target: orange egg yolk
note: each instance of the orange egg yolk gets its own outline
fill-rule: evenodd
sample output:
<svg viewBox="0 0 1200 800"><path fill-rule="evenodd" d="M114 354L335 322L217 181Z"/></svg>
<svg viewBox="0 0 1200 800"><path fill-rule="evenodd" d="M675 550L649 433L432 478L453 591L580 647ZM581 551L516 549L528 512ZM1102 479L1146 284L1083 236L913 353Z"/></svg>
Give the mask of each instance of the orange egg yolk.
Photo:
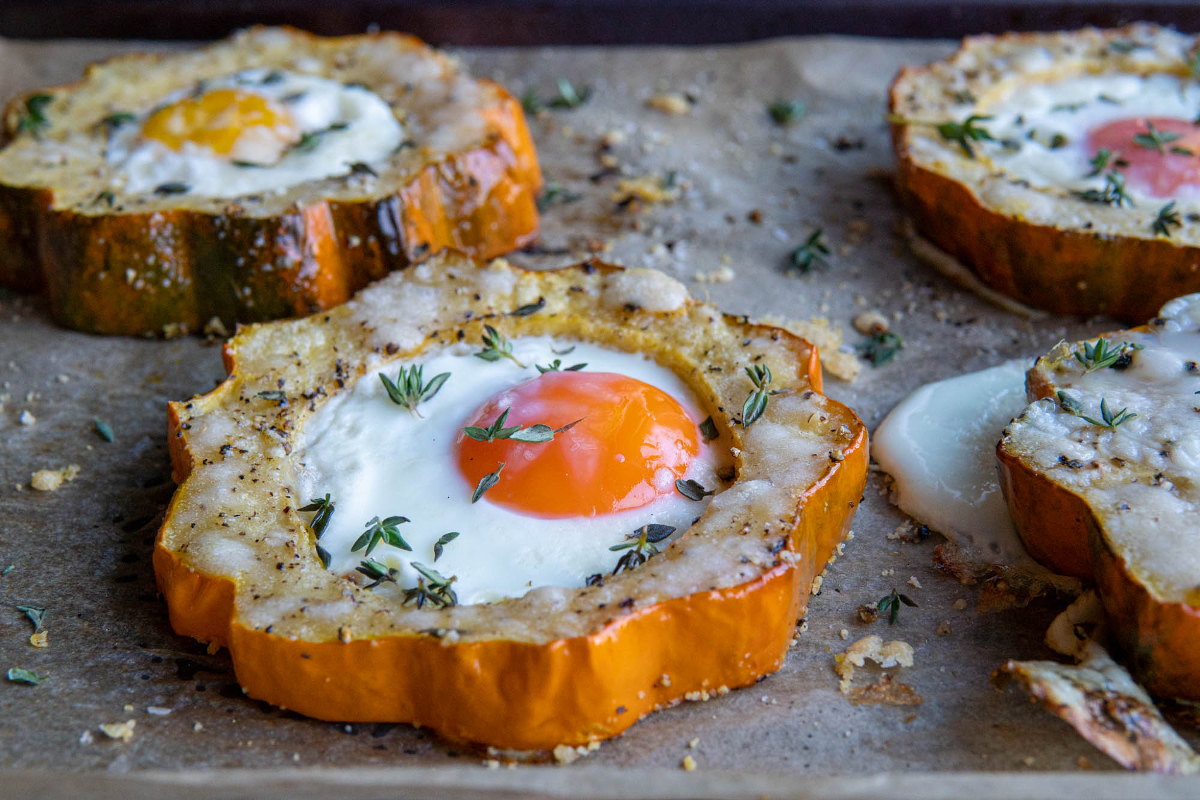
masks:
<svg viewBox="0 0 1200 800"><path fill-rule="evenodd" d="M1189 120L1163 117L1139 117L1116 120L1088 131L1086 142L1090 154L1105 148L1112 153L1111 168L1118 157L1128 165L1115 165L1129 187L1149 196L1160 198L1172 197L1182 186L1200 186L1200 129ZM1152 142L1154 130L1158 132L1159 144Z"/></svg>
<svg viewBox="0 0 1200 800"><path fill-rule="evenodd" d="M154 112L142 126L143 137L156 140L177 151L188 142L206 148L219 155L239 157L239 149L263 150L265 146L277 154L300 138L300 127L282 104L269 98L236 89L220 89L178 101Z"/></svg>
<svg viewBox="0 0 1200 800"><path fill-rule="evenodd" d="M472 488L504 463L498 482L481 499L523 514L541 517L595 516L640 507L663 495L675 492L674 480L683 477L690 461L699 453L698 424L674 398L654 386L626 376L610 373L552 371L499 393L472 414L463 425L488 428L506 408L510 410L504 427L544 424L556 429L578 421L572 428L556 434L551 442L530 443L501 439L483 443L461 434L455 446L459 470Z"/></svg>

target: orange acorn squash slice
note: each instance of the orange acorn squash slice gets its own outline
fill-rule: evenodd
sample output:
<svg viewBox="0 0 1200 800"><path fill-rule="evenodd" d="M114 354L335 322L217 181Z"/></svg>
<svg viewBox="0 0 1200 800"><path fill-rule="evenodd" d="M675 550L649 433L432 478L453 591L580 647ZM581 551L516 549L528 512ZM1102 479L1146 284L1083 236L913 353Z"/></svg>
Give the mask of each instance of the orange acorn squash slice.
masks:
<svg viewBox="0 0 1200 800"><path fill-rule="evenodd" d="M104 334L198 332L215 317L231 330L234 323L303 315L339 304L369 282L449 246L484 259L508 252L535 238L540 171L520 103L499 85L465 75L456 62L409 36L391 33L323 39L289 28L255 28L213 45L187 53L123 56L92 66L76 84L45 89L14 98L4 111L4 147L0 152L0 285L46 290L55 320L68 327Z"/></svg>
<svg viewBox="0 0 1200 800"><path fill-rule="evenodd" d="M970 37L953 56L926 66L902 68L891 87L889 99L898 188L920 235L971 269L987 287L1035 308L1058 314L1109 315L1137 323L1150 317L1170 298L1200 289L1200 226L1200 130L1193 125L1200 98L1193 71L1195 38L1171 30L1140 24L1121 29Z"/></svg>
<svg viewBox="0 0 1200 800"><path fill-rule="evenodd" d="M226 343L227 380L208 394L170 405L169 426L174 475L180 483L156 542L153 564L176 632L229 647L238 681L250 696L325 720L407 722L431 728L450 739L524 751L580 745L617 735L653 709L751 684L780 667L813 584L846 532L865 485L868 435L856 414L820 393L820 365L815 347L781 329L747 323L688 297L683 285L658 272L592 263L550 272L524 272L499 261L483 266L449 253L387 277L339 308L303 319L250 326ZM405 603L404 586L369 589L363 575L323 567L309 498L296 488L307 446L305 423L364 379L377 385L376 370L421 362L460 341L476 347L490 331L508 339L548 335L646 356L681 379L713 420L698 427L733 458L727 484L692 522L641 563L597 581L580 574L571 585L535 586L522 596L483 603ZM757 390L745 368L769 367L761 416L743 425L747 402ZM466 505L472 500L466 481L445 491ZM466 530L449 548L471 546Z"/></svg>
<svg viewBox="0 0 1200 800"><path fill-rule="evenodd" d="M1200 699L1200 550L1196 508L1200 500L1200 367L1200 294L1174 299L1146 326L1071 345L1063 342L1037 361L1026 377L1031 405L1007 427L997 449L1003 488L1019 534L1031 554L1051 569L1095 582L1108 615L1112 633L1127 655L1133 670L1149 691L1159 696Z"/></svg>

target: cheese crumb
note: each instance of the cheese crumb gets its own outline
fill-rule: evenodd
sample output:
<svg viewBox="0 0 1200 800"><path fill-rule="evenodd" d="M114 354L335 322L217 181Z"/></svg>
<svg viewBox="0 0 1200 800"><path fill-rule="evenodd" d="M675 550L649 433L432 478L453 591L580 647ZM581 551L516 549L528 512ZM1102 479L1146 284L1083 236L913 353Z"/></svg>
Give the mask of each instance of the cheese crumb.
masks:
<svg viewBox="0 0 1200 800"><path fill-rule="evenodd" d="M697 272L692 279L699 283L726 283L731 282L736 278L736 273L731 267L723 266L710 272Z"/></svg>
<svg viewBox="0 0 1200 800"><path fill-rule="evenodd" d="M75 480L81 469L77 464L71 464L59 470L40 470L32 474L31 485L35 490L47 492L55 491L60 488L63 484Z"/></svg>
<svg viewBox="0 0 1200 800"><path fill-rule="evenodd" d="M99 727L102 732L111 739L118 739L127 744L133 737L134 729L136 723L135 719L122 722L101 724Z"/></svg>
<svg viewBox="0 0 1200 800"><path fill-rule="evenodd" d="M855 667L862 667L869 658L883 668L898 666L910 668L913 664L913 647L906 642L898 640L885 643L879 635L871 634L860 639L848 646L845 651L834 656L834 671L840 677L839 690L844 694L849 692Z"/></svg>
<svg viewBox="0 0 1200 800"><path fill-rule="evenodd" d="M697 763L693 756L689 754L682 759L681 765L684 770L688 772L692 772L696 770L697 766Z"/></svg>
<svg viewBox="0 0 1200 800"><path fill-rule="evenodd" d="M921 589L923 588L920 582L916 576L911 576L908 580L909 585L910 585L917 589Z"/></svg>
<svg viewBox="0 0 1200 800"><path fill-rule="evenodd" d="M967 606L967 601L961 598L954 601L953 606L954 609L960 611L965 610Z"/></svg>
<svg viewBox="0 0 1200 800"><path fill-rule="evenodd" d="M35 647L40 648L44 648L48 646L48 632L43 630L35 633L30 636L30 644Z"/></svg>
<svg viewBox="0 0 1200 800"><path fill-rule="evenodd" d="M823 583L823 575L819 575L814 578L810 591L813 596L817 595L820 591Z"/></svg>
<svg viewBox="0 0 1200 800"><path fill-rule="evenodd" d="M684 115L690 112L692 105L684 95L674 91L657 94L647 99L646 107L671 115Z"/></svg>
<svg viewBox="0 0 1200 800"><path fill-rule="evenodd" d="M698 745L701 740L697 737L690 740L687 746L691 749L695 749Z"/></svg>
<svg viewBox="0 0 1200 800"><path fill-rule="evenodd" d="M195 722L192 728L194 732L200 732L203 728L203 724L200 722Z"/></svg>

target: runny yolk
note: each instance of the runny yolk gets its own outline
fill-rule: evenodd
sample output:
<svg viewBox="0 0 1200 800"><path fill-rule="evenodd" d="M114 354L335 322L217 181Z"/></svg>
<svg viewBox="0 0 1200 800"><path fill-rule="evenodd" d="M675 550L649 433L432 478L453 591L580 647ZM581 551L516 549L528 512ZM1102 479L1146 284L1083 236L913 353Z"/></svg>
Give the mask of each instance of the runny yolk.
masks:
<svg viewBox="0 0 1200 800"><path fill-rule="evenodd" d="M654 386L620 374L567 371L549 372L497 394L464 421L463 426L489 427L505 409L510 409L504 427L544 424L556 429L579 420L577 424L544 443L526 443L509 439L480 442L461 434L455 448L460 471L472 488L504 462L498 481L481 499L526 515L542 517L596 516L644 506L659 496L676 492L675 485L699 450L697 423L674 398Z"/></svg>
<svg viewBox="0 0 1200 800"><path fill-rule="evenodd" d="M254 155L265 149L275 151L275 157L288 145L300 139L300 127L281 103L259 95L234 89L220 89L178 101L154 112L142 126L143 137L156 140L177 151L187 142L206 148L219 155L239 157L239 150L255 151L244 153L252 160Z"/></svg>
<svg viewBox="0 0 1200 800"><path fill-rule="evenodd" d="M1125 178L1127 186L1152 197L1170 198L1183 186L1200 186L1200 129L1189 120L1164 117L1137 117L1112 121L1089 131L1086 137L1088 152L1093 154L1104 148L1113 154L1107 169L1115 168ZM1118 157L1128 165L1115 164Z"/></svg>

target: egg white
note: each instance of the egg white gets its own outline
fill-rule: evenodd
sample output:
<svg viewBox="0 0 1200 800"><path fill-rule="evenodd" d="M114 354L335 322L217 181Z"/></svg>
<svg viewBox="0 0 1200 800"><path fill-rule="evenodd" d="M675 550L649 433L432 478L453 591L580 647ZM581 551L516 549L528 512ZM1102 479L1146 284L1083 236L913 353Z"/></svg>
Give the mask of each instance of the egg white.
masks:
<svg viewBox="0 0 1200 800"><path fill-rule="evenodd" d="M609 550L640 526L657 522L685 531L705 510L709 499L691 501L674 490L643 507L609 515L563 519L545 519L522 515L488 502L486 494L476 505L469 502L474 488L459 473L453 447L468 416L494 394L539 375L534 365L561 359L564 367L583 362L587 371L619 373L657 387L676 399L698 424L708 415L678 375L643 356L610 350L591 343L566 341L547 336L512 339L515 356L527 366L524 370L506 358L492 363L475 357L479 345L457 344L420 358L426 380L446 371L452 374L435 397L419 405L421 419L389 401L378 372L395 379L399 363L368 373L316 412L304 427L299 485L304 500L330 495L337 508L319 543L331 554L330 571L351 575L365 556L350 549L371 518L398 515L412 520L398 527L411 553L380 543L370 557L400 571L397 588L386 584L375 591L399 591L418 582L413 560L457 579L453 586L461 603L468 604L521 596L537 586L582 586L589 575L611 573L622 553ZM719 458L713 448L703 444L686 475L710 489L720 489ZM450 530L461 533L434 564L434 543Z"/></svg>
<svg viewBox="0 0 1200 800"><path fill-rule="evenodd" d="M1034 187L1057 187L1075 191L1104 188L1104 176L1086 177L1093 170L1089 162L1096 154L1086 148L1086 132L1115 120L1137 117L1168 117L1192 120L1200 113L1200 84L1172 75L1101 74L1067 79L1054 82L1025 84L1006 94L987 99L977 113L993 117L980 123L996 140L979 148L993 164L1011 177L1029 182ZM1200 187L1182 186L1175 195L1178 200L1200 206ZM1135 202L1162 203L1162 199L1149 197L1130 184L1126 192ZM1062 146L1052 147L1056 134L1066 140Z"/></svg>
<svg viewBox="0 0 1200 800"><path fill-rule="evenodd" d="M242 166L187 141L179 152L158 141L140 136L142 125L155 110L185 98L192 90L182 90L163 97L157 105L115 129L105 155L114 175L114 188L129 194L144 194L166 184L184 184L190 196L230 198L268 192L281 192L297 184L347 174L355 162L369 165L387 160L405 139L405 132L387 102L364 87L347 85L321 77L274 70L254 69L204 83L203 90L234 89L251 92L284 103L304 134L318 134L316 146L306 151L289 150L275 163L262 166Z"/></svg>
<svg viewBox="0 0 1200 800"><path fill-rule="evenodd" d="M1026 360L1014 360L985 370L927 384L898 404L878 427L871 440L871 455L894 480L894 500L901 510L955 542L974 560L996 564L1013 564L1028 561L1010 517L999 483L995 450L1006 425L1026 407L1025 372L1032 364Z"/></svg>

